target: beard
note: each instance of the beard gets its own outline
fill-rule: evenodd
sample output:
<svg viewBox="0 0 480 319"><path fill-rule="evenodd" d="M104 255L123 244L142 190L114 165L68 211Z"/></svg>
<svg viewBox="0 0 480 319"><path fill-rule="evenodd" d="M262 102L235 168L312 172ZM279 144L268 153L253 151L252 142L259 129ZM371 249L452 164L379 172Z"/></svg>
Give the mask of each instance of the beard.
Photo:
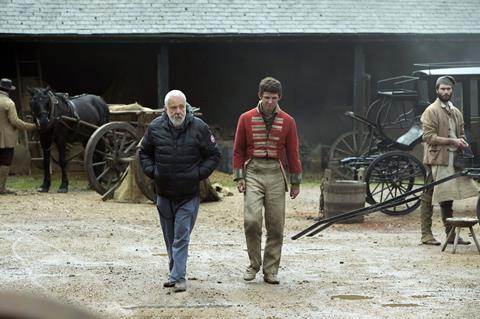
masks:
<svg viewBox="0 0 480 319"><path fill-rule="evenodd" d="M175 128L179 128L183 123L185 119L185 116L183 115L174 115L172 116L168 115L169 118Z"/></svg>
<svg viewBox="0 0 480 319"><path fill-rule="evenodd" d="M446 103L447 102L451 100L451 96L453 95L450 94L437 94L438 97L441 101Z"/></svg>

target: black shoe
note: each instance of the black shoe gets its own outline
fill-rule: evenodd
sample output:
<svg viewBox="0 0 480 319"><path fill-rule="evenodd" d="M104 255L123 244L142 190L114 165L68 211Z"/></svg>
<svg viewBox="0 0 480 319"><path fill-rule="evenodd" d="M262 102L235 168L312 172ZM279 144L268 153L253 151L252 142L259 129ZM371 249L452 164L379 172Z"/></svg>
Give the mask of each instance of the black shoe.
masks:
<svg viewBox="0 0 480 319"><path fill-rule="evenodd" d="M421 244L428 245L433 245L437 246L441 244L441 243L434 238L429 239L421 242L423 243Z"/></svg>
<svg viewBox="0 0 480 319"><path fill-rule="evenodd" d="M163 287L167 288L171 288L175 286L175 282L173 281L169 281L171 280L167 281L163 283Z"/></svg>
<svg viewBox="0 0 480 319"><path fill-rule="evenodd" d="M465 240L460 237L458 239L458 245L469 245L472 243L469 241ZM452 238L448 240L448 244L454 244L454 238ZM454 237L453 235L452 237Z"/></svg>

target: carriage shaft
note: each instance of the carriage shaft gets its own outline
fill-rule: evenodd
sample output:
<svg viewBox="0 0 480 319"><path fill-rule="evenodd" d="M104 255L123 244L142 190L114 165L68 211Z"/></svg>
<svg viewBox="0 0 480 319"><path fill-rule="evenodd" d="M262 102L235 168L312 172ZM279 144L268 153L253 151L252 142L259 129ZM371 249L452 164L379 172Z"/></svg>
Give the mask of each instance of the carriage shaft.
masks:
<svg viewBox="0 0 480 319"><path fill-rule="evenodd" d="M384 202L378 203L368 207L361 208L339 215L323 219L317 222L291 237L293 241L309 233L314 231L323 224L332 223L332 224L338 221L350 218L364 213L369 214L386 208L390 208L403 203L407 197L431 188L435 186L456 178L462 176L468 175L474 177L480 177L480 169L476 168L467 168L467 169L426 185L425 185Z"/></svg>

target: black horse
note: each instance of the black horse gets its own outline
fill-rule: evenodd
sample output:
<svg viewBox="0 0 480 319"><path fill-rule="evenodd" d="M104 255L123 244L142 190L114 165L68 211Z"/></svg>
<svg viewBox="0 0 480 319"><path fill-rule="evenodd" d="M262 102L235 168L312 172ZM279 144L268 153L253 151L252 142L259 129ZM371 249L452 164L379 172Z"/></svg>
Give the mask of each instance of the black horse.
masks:
<svg viewBox="0 0 480 319"><path fill-rule="evenodd" d="M38 189L39 192L48 192L51 183L50 170L50 154L53 142L57 145L59 156L59 163L62 173L62 180L58 192L63 193L68 192L68 180L66 168L67 164L66 155L66 143L80 142L85 146L96 128L108 122L109 113L108 106L101 97L94 95L86 94L71 98L68 98L67 94L54 92L48 88L39 88L29 89L31 95L30 106L35 122L39 130L40 141L43 152L43 161L44 177L42 185Z"/></svg>

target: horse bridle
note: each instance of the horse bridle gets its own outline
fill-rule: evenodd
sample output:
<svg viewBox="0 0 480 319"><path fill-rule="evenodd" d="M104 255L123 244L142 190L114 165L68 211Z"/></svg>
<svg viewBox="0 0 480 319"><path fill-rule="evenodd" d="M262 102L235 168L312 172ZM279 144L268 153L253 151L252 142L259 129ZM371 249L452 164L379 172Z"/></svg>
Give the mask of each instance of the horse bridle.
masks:
<svg viewBox="0 0 480 319"><path fill-rule="evenodd" d="M57 119L54 116L56 107L59 103L58 99L55 96L50 90L48 93L50 103L50 109L49 120L52 121L53 119Z"/></svg>

